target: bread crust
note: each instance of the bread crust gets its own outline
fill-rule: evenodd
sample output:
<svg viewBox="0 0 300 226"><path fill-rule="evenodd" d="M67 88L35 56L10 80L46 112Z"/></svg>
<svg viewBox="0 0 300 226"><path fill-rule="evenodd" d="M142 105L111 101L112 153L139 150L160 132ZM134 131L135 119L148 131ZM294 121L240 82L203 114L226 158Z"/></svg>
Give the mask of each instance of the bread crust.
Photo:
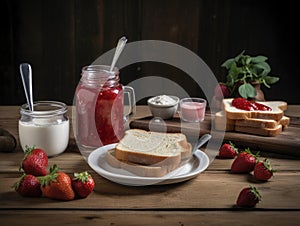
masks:
<svg viewBox="0 0 300 226"><path fill-rule="evenodd" d="M214 127L216 130L229 131L233 131L246 133L263 136L275 136L282 132L283 129L288 127L288 126L290 122L290 118L286 116L284 116L280 119L278 121L271 119L266 119L250 118L234 120L233 119L229 119L226 117L227 115L224 111L220 111L215 114L214 119Z"/></svg>
<svg viewBox="0 0 300 226"><path fill-rule="evenodd" d="M123 169L136 175L144 177L162 177L174 170L180 166L180 162L166 165L167 164L157 164L149 166L147 166L130 162L126 161L121 161L115 157L114 149L107 151L106 156L107 161L112 167L117 168Z"/></svg>
<svg viewBox="0 0 300 226"><path fill-rule="evenodd" d="M282 131L282 125L278 125L277 127L273 128L260 128L262 129L252 127L236 126L235 127L235 131L246 133L254 134L264 136L275 136L281 133Z"/></svg>

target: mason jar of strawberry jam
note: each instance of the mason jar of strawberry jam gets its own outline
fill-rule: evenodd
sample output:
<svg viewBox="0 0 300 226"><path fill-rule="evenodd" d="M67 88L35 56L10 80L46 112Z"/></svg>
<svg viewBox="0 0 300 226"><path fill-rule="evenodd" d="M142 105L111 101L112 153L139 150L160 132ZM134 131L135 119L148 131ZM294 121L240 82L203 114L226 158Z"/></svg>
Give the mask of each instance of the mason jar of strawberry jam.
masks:
<svg viewBox="0 0 300 226"><path fill-rule="evenodd" d="M116 67L111 73L109 66L103 65L90 65L82 68L81 78L77 86L75 96L75 115L73 114L75 120L73 121L74 125L74 133L76 141L79 147L92 148L96 148L105 145L118 142L124 136L124 91L129 92L132 99L134 99L128 102L135 103L134 96L134 90L130 87L124 86L119 83L119 71Z"/></svg>

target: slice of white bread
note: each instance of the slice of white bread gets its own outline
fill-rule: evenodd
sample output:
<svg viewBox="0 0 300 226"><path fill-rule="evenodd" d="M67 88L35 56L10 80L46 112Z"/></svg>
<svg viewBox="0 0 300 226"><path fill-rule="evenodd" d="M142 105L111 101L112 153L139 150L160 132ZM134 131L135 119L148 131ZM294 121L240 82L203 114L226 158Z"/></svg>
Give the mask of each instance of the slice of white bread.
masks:
<svg viewBox="0 0 300 226"><path fill-rule="evenodd" d="M137 129L131 129L126 131L124 136L116 146L115 149L115 156L118 160L135 163L146 165L150 165L159 163L163 163L165 165L175 165L180 163L182 159L190 158L191 154L191 144L187 142L187 139L185 135L181 133L164 133L148 131Z"/></svg>
<svg viewBox="0 0 300 226"><path fill-rule="evenodd" d="M284 112L287 108L287 103L283 101L270 101L256 102L262 104L263 104L271 108L273 110L269 111L248 111L239 109L233 106L232 103L233 98L224 98L222 104L223 109L226 113L226 117L229 119L236 119L234 120L241 119L247 119L251 118L264 119L271 119L277 121L278 121L284 116Z"/></svg>
<svg viewBox="0 0 300 226"><path fill-rule="evenodd" d="M284 128L288 126L290 122L290 118L286 116L284 116L279 120L278 121L271 119L262 119L252 118L233 120L235 119L229 119L226 117L226 113L224 111L220 111L215 114L214 119L215 129L218 130L223 130L227 131L234 130L235 126L247 127L262 128L273 128L273 129L279 125L282 125Z"/></svg>
<svg viewBox="0 0 300 226"><path fill-rule="evenodd" d="M229 131L234 131L252 134L264 136L275 136L282 132L282 129L287 127L288 126L290 122L290 118L286 116L283 116L280 120L276 121L271 119L259 119L253 118L233 120L234 119L229 119L226 117L226 113L224 111L220 111L215 114L214 119L214 127L216 130Z"/></svg>
<svg viewBox="0 0 300 226"><path fill-rule="evenodd" d="M106 159L109 164L110 165L115 168L118 168L123 169L136 175L144 177L162 177L174 170L180 166L180 164L176 163L171 164L167 165L160 163L162 164L157 164L149 166L147 166L130 162L122 161L118 160L115 156L115 150L113 149L106 152Z"/></svg>
<svg viewBox="0 0 300 226"><path fill-rule="evenodd" d="M282 131L282 125L279 125L274 128L259 128L243 126L235 126L235 131L240 132L252 134L263 136L275 136L281 133Z"/></svg>

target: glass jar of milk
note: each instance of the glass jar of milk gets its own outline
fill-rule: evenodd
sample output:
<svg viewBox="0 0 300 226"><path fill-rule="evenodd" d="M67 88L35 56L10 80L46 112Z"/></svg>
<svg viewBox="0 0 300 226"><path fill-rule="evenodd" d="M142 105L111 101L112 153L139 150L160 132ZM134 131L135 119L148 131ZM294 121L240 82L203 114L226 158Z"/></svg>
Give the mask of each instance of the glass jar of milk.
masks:
<svg viewBox="0 0 300 226"><path fill-rule="evenodd" d="M21 116L19 122L19 137L22 148L24 151L26 146L33 146L44 149L49 157L57 155L63 152L67 148L69 140L69 120L67 116L67 108L66 104L60 102L54 101L38 101L33 103L34 110L32 111L29 110L28 104L22 105L20 111Z"/></svg>

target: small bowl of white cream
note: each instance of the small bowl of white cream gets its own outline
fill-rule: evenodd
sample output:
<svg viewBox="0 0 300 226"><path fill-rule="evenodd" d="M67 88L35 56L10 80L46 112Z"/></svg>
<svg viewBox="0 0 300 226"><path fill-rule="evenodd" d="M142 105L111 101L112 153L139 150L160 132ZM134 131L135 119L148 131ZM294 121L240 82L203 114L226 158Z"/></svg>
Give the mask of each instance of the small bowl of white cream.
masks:
<svg viewBox="0 0 300 226"><path fill-rule="evenodd" d="M69 139L69 120L67 116L67 105L63 103L55 101L38 101L33 103L34 110L30 112L28 104L22 105L20 112L21 116L19 120L19 137L22 148L24 151L26 148L26 146L33 146L44 149L49 157L54 156L60 154L65 151L68 145Z"/></svg>
<svg viewBox="0 0 300 226"><path fill-rule="evenodd" d="M173 118L175 113L176 113L178 107L179 99L178 97L170 95L161 95L157 96L149 98L147 102L151 112L154 117L158 117L164 119L168 119Z"/></svg>

